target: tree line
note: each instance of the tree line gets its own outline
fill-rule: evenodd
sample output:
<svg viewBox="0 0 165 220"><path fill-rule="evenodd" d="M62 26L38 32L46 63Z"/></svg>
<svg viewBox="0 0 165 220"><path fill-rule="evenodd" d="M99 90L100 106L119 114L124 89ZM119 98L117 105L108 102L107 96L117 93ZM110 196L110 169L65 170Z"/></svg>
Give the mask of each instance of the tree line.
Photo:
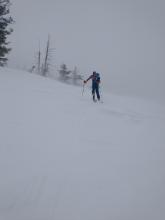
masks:
<svg viewBox="0 0 165 220"><path fill-rule="evenodd" d="M11 50L9 46L9 42L7 40L8 36L14 31L11 27L11 25L14 21L12 17L10 15L10 7L11 5L10 0L0 0L0 66L4 66L6 65L8 60L7 56ZM42 60L41 57L41 50L39 45L39 49L37 53L37 60L36 65L33 65L29 71L34 72L45 77L50 75L49 74L51 65L51 60L52 54L54 51L50 46L50 36L48 36L48 39L46 45L46 49ZM69 70L66 64L62 63L58 72L59 76L58 79L63 82L72 84L77 85L81 84L82 78L81 74L79 72L77 67L76 66L73 70Z"/></svg>
<svg viewBox="0 0 165 220"><path fill-rule="evenodd" d="M52 58L54 51L54 50L50 45L50 36L48 36L48 40L47 40L45 52L41 52L40 46L39 44L39 49L37 53L36 64L31 67L30 71L31 73L33 72L40 75L45 77L49 77L50 75L52 63ZM82 84L83 77L82 76L79 72L78 68L76 66L72 69L74 70L69 70L66 64L64 63L63 62L60 66L59 70L57 70L58 74L58 78L57 79L61 81L69 84L80 85Z"/></svg>

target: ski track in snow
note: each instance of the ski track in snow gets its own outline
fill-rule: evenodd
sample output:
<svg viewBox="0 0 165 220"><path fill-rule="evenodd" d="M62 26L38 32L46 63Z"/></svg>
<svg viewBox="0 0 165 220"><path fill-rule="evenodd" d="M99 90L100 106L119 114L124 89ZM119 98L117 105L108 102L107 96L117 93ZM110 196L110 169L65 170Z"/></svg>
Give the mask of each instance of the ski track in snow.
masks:
<svg viewBox="0 0 165 220"><path fill-rule="evenodd" d="M164 168L165 162L165 106L141 100L107 94L103 94L104 103L93 103L90 98L90 91L86 89L83 97L81 88L62 84L58 82L20 71L0 68L0 196L0 220L67 220L101 220L148 220L165 220L165 192L164 188L165 180Z"/></svg>

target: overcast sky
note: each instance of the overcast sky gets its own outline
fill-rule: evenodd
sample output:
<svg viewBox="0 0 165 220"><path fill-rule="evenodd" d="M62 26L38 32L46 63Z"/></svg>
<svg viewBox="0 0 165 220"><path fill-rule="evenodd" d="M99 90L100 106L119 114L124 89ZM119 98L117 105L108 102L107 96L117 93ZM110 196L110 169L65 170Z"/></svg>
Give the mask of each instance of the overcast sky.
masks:
<svg viewBox="0 0 165 220"><path fill-rule="evenodd" d="M94 70L100 72L103 80L103 87L116 92L133 94L151 97L164 98L165 90L165 0L11 0L12 3L11 12L15 20L14 31L11 37L11 46L13 49L11 53L9 65L13 67L25 67L30 68L35 61L35 55L38 49L39 41L41 45L41 49L44 50L48 34L50 34L52 47L56 49L54 63L58 69L60 64L64 62L72 69L76 65L82 73L89 74Z"/></svg>

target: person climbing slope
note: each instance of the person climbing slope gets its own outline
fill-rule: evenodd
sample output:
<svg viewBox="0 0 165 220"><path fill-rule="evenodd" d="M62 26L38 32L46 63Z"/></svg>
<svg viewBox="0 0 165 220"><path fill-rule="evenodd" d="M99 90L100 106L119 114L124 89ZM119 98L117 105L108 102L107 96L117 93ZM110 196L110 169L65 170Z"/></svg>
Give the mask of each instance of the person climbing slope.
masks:
<svg viewBox="0 0 165 220"><path fill-rule="evenodd" d="M95 70L92 75L86 80L84 80L84 84L86 84L91 78L92 82L92 91L93 101L96 101L95 97L95 93L97 97L98 102L100 99L99 87L100 81L100 76L98 72L97 74Z"/></svg>

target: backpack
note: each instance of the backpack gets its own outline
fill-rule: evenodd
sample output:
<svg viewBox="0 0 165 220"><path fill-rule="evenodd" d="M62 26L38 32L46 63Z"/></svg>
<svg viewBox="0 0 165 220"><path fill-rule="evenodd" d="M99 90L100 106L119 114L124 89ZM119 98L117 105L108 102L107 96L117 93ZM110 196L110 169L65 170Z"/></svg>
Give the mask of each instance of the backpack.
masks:
<svg viewBox="0 0 165 220"><path fill-rule="evenodd" d="M100 74L98 73L96 73L96 81L99 82L100 82Z"/></svg>

